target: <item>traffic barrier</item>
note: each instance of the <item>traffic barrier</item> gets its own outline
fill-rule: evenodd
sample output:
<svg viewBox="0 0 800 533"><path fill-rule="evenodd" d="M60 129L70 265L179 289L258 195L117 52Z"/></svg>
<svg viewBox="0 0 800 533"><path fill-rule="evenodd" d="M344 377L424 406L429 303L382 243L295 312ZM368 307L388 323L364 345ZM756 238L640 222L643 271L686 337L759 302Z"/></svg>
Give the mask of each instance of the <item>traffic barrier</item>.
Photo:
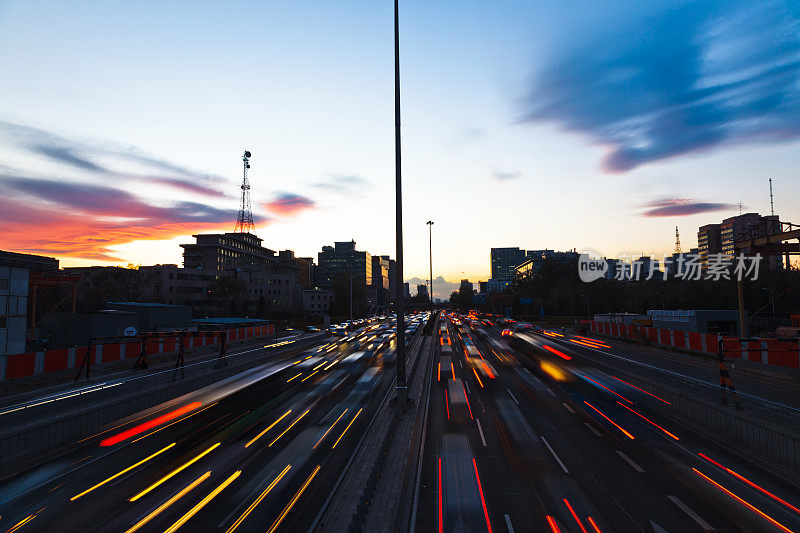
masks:
<svg viewBox="0 0 800 533"><path fill-rule="evenodd" d="M25 377L74 368L83 360L87 346L75 347L0 356L0 381ZM141 342L122 343L92 344L92 366L138 357L141 351ZM273 324L226 330L228 342L269 336L275 333ZM216 345L220 343L222 331L204 332L185 332L186 338L185 349ZM180 344L174 337L145 342L147 356L162 354L168 355L177 353Z"/></svg>
<svg viewBox="0 0 800 533"><path fill-rule="evenodd" d="M718 335L636 325L626 325L613 323L590 321L589 328L591 332L620 338L645 339L653 344L659 344L679 349L716 355L718 351ZM739 340L739 338L725 337L723 341L723 349L726 357L736 359L744 359L769 365L800 369L800 341L766 338Z"/></svg>

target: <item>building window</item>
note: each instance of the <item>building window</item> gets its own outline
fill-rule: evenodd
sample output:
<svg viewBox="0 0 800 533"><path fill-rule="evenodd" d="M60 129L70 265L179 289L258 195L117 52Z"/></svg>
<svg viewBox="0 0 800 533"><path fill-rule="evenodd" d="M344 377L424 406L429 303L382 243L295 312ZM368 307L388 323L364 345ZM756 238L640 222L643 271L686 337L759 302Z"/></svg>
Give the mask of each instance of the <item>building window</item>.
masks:
<svg viewBox="0 0 800 533"><path fill-rule="evenodd" d="M7 327L7 317L5 316L0 316L0 329L6 329Z"/></svg>
<svg viewBox="0 0 800 533"><path fill-rule="evenodd" d="M1 279L0 280L0 290L7 290L9 287L9 279L5 278Z"/></svg>

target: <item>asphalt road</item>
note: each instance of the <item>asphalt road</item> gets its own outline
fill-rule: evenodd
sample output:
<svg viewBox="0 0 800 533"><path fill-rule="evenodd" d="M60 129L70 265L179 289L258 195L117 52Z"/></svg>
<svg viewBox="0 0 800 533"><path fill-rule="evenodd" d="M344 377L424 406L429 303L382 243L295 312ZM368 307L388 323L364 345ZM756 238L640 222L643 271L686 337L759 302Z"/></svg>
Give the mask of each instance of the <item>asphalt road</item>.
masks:
<svg viewBox="0 0 800 533"><path fill-rule="evenodd" d="M390 364L392 347L386 345L361 357L352 344L332 339L328 343L308 351L296 359L252 369L132 417L87 438L78 448L0 483L0 531L174 531L181 528L191 531L295 531L308 529L358 442L361 432L386 393L393 376ZM361 336L362 347L374 338L372 332Z"/></svg>
<svg viewBox="0 0 800 533"><path fill-rule="evenodd" d="M548 356L510 347L494 328L486 328L489 337L482 338L469 328L459 333L451 322L449 333L454 351L455 382L447 368L433 378L423 476L416 527L421 531L648 531L800 531L800 490L781 479L780 472L765 472L671 420L652 413L652 406L661 400L592 367L591 362L543 335L535 340ZM481 375L466 363L469 343L475 344L496 378ZM461 382L468 404L457 394ZM615 347L601 349L616 354Z"/></svg>

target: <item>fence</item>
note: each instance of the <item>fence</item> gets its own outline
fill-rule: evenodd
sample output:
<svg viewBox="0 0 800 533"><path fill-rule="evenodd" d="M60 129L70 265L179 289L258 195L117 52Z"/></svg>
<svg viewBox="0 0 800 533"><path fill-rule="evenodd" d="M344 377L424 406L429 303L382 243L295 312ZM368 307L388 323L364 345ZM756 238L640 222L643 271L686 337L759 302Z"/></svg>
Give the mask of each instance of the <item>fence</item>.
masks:
<svg viewBox="0 0 800 533"><path fill-rule="evenodd" d="M685 350L716 355L718 351L718 336L714 334L691 332L644 326L591 321L590 330L595 333L667 346ZM800 369L800 343L796 340L789 340L765 338L753 339L742 339L727 337L723 338L725 357L754 361L769 365Z"/></svg>
<svg viewBox="0 0 800 533"><path fill-rule="evenodd" d="M79 366L86 353L87 346L69 348L0 356L0 381L14 379L70 369ZM141 342L101 344L91 346L91 366L139 357L141 350ZM274 334L274 324L227 329L227 342L257 338ZM177 353L178 347L178 339L170 339L162 341L146 343L145 349L148 356L163 354L167 355ZM185 349L216 345L220 343L220 335L209 335L213 332L200 332L195 336L189 336L186 340Z"/></svg>

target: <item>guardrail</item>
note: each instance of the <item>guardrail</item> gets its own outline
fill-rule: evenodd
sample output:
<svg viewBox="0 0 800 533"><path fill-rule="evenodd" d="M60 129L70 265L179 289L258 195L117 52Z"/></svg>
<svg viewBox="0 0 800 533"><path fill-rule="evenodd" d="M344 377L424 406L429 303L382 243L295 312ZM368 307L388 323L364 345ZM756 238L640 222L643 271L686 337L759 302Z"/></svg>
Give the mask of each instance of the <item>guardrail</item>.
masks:
<svg viewBox="0 0 800 533"><path fill-rule="evenodd" d="M77 395L60 401L71 402L54 409L50 402L32 407L35 411L20 410L0 416L0 426L2 430L0 437L0 470L12 466L19 467L45 454L78 442L107 424L197 390L254 367L253 363L264 362L265 356L272 358L306 348L327 336L323 334L306 338L285 347L265 354L263 348L254 348L251 352L230 354L222 359L216 358L190 364L176 370L179 374L183 369L183 377L173 380L174 368L128 379L114 386L92 392L91 396ZM14 424L9 424L11 420L3 417L15 415ZM220 361L226 361L228 365L220 365Z"/></svg>

